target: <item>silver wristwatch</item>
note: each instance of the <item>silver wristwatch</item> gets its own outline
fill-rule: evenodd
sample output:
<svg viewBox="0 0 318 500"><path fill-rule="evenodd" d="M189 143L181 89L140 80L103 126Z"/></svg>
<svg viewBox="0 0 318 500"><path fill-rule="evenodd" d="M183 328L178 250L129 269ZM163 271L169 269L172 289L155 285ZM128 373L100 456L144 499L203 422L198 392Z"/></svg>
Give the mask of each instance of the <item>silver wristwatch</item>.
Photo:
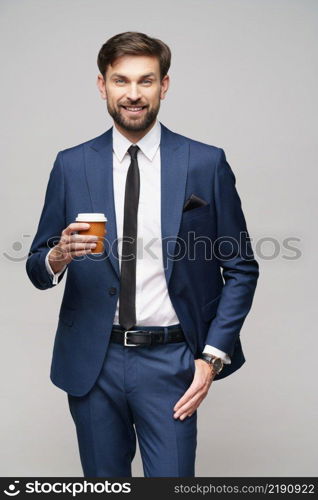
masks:
<svg viewBox="0 0 318 500"><path fill-rule="evenodd" d="M215 356L204 353L201 354L201 359L205 360L216 373L219 374L223 368L224 364L221 358L219 358Z"/></svg>

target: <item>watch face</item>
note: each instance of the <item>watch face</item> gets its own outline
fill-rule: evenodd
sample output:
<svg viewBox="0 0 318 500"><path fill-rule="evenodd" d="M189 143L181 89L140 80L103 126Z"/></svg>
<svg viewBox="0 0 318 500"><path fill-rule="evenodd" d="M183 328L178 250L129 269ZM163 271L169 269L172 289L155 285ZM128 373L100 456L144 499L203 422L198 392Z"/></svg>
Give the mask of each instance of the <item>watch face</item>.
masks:
<svg viewBox="0 0 318 500"><path fill-rule="evenodd" d="M217 372L219 372L222 368L223 367L223 363L221 359L218 358L213 360L213 365Z"/></svg>

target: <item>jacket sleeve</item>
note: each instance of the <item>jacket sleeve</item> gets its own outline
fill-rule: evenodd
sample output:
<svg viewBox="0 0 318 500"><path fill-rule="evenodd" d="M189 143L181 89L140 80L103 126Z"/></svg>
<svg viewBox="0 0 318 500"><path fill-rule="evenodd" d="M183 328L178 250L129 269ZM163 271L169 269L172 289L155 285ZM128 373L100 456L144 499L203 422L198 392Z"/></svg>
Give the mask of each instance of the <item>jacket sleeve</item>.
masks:
<svg viewBox="0 0 318 500"><path fill-rule="evenodd" d="M52 278L48 272L45 263L46 255L53 246L58 243L62 232L65 227L65 199L64 176L61 152L59 152L57 156L50 174L45 196L44 204L36 233L31 246L26 263L26 270L29 278L35 287L42 290L53 287ZM59 282L63 279L66 269L65 269L58 278Z"/></svg>
<svg viewBox="0 0 318 500"><path fill-rule="evenodd" d="M235 176L228 163L223 149L219 149L220 153L215 170L214 194L217 225L217 239L214 245L214 258L218 259L222 271L224 284L218 306L217 313L210 325L206 339L206 343L227 353L232 357L236 341L245 319L251 307L259 275L259 266L254 256L241 205L241 201L235 186L236 182Z"/></svg>

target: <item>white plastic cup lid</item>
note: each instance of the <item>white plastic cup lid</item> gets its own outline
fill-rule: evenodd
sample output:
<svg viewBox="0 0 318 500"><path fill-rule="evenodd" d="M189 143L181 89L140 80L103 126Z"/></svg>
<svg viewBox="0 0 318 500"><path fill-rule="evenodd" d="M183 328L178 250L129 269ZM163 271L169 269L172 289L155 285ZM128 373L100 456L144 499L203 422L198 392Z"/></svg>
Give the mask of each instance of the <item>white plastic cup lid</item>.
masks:
<svg viewBox="0 0 318 500"><path fill-rule="evenodd" d="M108 220L107 219L103 213L79 213L75 220L78 222L105 222Z"/></svg>

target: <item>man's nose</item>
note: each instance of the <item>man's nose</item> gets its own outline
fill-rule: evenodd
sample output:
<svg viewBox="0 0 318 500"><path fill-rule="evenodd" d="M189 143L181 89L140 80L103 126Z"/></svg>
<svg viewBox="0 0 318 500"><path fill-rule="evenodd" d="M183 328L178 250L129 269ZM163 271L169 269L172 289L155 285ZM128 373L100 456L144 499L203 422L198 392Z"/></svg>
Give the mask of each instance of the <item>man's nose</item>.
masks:
<svg viewBox="0 0 318 500"><path fill-rule="evenodd" d="M131 84L128 89L127 92L127 96L131 101L135 101L139 99L141 96L140 91L137 84Z"/></svg>

